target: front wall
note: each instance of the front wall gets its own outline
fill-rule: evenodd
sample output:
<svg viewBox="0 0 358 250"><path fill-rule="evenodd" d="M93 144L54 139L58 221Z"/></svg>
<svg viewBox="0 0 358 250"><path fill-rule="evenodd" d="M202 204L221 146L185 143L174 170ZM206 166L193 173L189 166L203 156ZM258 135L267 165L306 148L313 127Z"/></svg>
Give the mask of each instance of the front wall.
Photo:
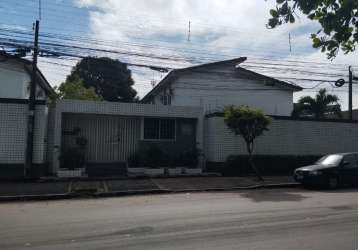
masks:
<svg viewBox="0 0 358 250"><path fill-rule="evenodd" d="M358 123L329 122L309 121L287 120L278 120L273 120L269 128L270 130L260 137L255 141L255 154L262 155L321 155L330 153L345 152L353 152L358 151ZM205 148L207 161L214 162L224 162L229 155L243 155L247 154L246 148L242 138L233 134L225 125L223 117L212 117L206 119L205 140L206 143Z"/></svg>
<svg viewBox="0 0 358 250"><path fill-rule="evenodd" d="M23 174L23 167L25 162L27 135L27 122L28 104L0 103L0 177L8 177L9 172L12 178L19 174ZM35 118L34 141L33 163L36 165L40 165L45 163L46 159L45 155L46 151L47 108L45 105L44 105L37 105L36 108Z"/></svg>

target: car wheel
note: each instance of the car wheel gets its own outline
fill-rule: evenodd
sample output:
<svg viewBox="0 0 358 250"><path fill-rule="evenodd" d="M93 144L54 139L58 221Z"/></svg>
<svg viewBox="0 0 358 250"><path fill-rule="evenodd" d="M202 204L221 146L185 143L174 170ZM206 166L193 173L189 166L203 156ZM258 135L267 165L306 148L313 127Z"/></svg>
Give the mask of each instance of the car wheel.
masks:
<svg viewBox="0 0 358 250"><path fill-rule="evenodd" d="M329 177L328 176L327 185L328 183L328 188L331 189L335 189L337 188L339 183L338 182L338 178L333 176Z"/></svg>

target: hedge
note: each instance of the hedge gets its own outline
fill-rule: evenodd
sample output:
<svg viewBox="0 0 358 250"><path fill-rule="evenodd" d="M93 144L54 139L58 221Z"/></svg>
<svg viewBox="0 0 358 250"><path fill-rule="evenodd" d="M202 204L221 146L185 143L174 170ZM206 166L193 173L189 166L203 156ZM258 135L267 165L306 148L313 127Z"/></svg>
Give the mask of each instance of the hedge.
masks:
<svg viewBox="0 0 358 250"><path fill-rule="evenodd" d="M291 175L295 169L307 165L311 165L321 157L321 155L299 156L293 155L255 155L253 158L256 166L259 170L262 175ZM248 163L248 155L233 155L228 157L225 163L219 163L207 162L207 172L219 172L225 176L242 176L249 175L253 174L252 170Z"/></svg>

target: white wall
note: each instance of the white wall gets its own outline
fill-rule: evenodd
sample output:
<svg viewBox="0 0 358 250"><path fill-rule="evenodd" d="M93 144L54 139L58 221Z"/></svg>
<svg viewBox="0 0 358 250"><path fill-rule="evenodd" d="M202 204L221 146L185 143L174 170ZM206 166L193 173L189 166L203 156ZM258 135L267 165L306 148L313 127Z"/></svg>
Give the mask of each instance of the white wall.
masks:
<svg viewBox="0 0 358 250"><path fill-rule="evenodd" d="M9 98L24 99L28 97L28 87L30 82L30 78L28 74L25 70L20 64L10 61L6 61L4 62L0 62L0 98Z"/></svg>
<svg viewBox="0 0 358 250"><path fill-rule="evenodd" d="M25 155L27 135L27 124L28 104L18 104L0 103L0 164L25 164ZM47 107L44 105L36 105L34 137L34 147L33 162L36 164L40 164L45 163L46 144L47 112Z"/></svg>
<svg viewBox="0 0 358 250"><path fill-rule="evenodd" d="M23 99L29 99L29 88L31 80L29 73L25 70L23 62L15 61L14 59L10 59L6 61L0 62L0 98ZM47 97L45 93L38 84L36 87L36 100L45 100ZM37 80L43 80L38 78Z"/></svg>
<svg viewBox="0 0 358 250"><path fill-rule="evenodd" d="M171 106L200 106L204 108L207 113L221 111L225 106L232 105L245 105L260 109L267 114L271 115L290 116L293 108L293 92L277 86L267 86L262 82L240 78L240 74L234 71L234 67L231 72L226 68L216 67L212 73L202 72L187 73L181 76L173 82L171 86L173 94ZM160 104L160 92L155 99L155 104Z"/></svg>
<svg viewBox="0 0 358 250"><path fill-rule="evenodd" d="M261 137L259 137L255 143L255 154L268 155L320 155L341 152L353 152L358 151L358 123L330 122L326 121L322 122L316 121L282 120L275 119L269 127L270 130ZM247 153L245 145L242 138L233 134L225 125L223 117L206 118L205 129L205 149L207 160L214 162L224 162L229 155L246 155Z"/></svg>

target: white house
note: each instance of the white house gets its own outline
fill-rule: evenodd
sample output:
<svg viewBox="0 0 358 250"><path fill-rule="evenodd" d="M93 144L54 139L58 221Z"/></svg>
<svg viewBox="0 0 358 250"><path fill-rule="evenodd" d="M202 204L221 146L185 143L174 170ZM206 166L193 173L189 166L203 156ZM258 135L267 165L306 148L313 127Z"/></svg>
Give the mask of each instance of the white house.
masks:
<svg viewBox="0 0 358 250"><path fill-rule="evenodd" d="M223 107L230 105L245 105L260 109L270 115L289 116L293 109L293 93L303 89L298 86L266 76L251 71L238 66L247 59L243 57L225 61L221 61L172 71L151 91L142 99L142 103L148 103L162 105L203 107L206 113L209 113L222 110Z"/></svg>
<svg viewBox="0 0 358 250"><path fill-rule="evenodd" d="M29 112L29 86L31 79L32 65L30 61L12 56L4 54L0 54L0 179L23 176L26 156L27 128ZM38 68L36 80L37 84L35 121L34 134L33 154L34 174L46 171L46 148L48 115L47 98L53 90Z"/></svg>
<svg viewBox="0 0 358 250"><path fill-rule="evenodd" d="M11 56L3 54L0 54L0 98L15 99L29 99L29 86L31 78L32 65L30 61L24 59ZM37 70L37 75L38 83L36 95L36 100L45 100L50 92L53 91L50 85L45 78L41 72L42 71Z"/></svg>

